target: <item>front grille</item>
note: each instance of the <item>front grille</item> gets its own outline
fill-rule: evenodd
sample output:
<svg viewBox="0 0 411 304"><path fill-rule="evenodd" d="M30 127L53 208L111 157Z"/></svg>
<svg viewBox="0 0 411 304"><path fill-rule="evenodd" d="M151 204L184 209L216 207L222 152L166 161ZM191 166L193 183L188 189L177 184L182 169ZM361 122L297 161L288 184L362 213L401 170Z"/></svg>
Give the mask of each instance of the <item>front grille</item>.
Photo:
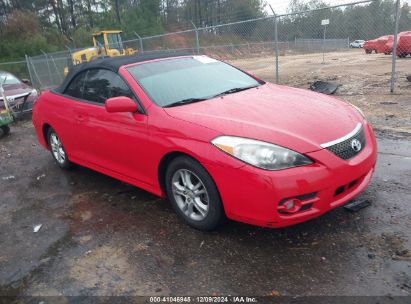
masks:
<svg viewBox="0 0 411 304"><path fill-rule="evenodd" d="M366 141L365 137L364 130L362 127L356 134L344 141L329 147L327 147L327 149L337 156L344 160L348 160L352 158L362 152L366 145ZM361 148L359 150L355 150L353 147L353 142L356 138L361 144Z"/></svg>

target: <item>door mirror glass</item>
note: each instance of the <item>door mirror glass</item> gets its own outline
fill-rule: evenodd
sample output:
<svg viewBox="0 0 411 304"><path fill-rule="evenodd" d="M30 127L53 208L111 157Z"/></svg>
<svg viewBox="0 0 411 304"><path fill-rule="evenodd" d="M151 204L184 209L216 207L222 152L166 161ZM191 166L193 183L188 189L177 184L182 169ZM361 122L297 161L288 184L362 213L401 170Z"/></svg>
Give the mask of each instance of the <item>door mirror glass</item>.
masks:
<svg viewBox="0 0 411 304"><path fill-rule="evenodd" d="M138 111L138 107L134 100L128 97L122 96L118 97L116 97L110 98L105 101L105 107L107 112L110 113L134 113Z"/></svg>

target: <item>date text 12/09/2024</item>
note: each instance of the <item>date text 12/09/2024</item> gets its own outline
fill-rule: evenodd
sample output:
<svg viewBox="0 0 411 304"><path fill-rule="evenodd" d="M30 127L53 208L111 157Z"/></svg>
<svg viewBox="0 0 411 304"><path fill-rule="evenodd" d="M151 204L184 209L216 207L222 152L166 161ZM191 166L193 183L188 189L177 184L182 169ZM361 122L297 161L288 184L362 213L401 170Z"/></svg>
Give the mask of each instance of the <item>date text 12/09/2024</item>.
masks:
<svg viewBox="0 0 411 304"><path fill-rule="evenodd" d="M253 297L233 296L200 296L192 297L188 296L186 297L150 297L150 303L258 303L257 299Z"/></svg>

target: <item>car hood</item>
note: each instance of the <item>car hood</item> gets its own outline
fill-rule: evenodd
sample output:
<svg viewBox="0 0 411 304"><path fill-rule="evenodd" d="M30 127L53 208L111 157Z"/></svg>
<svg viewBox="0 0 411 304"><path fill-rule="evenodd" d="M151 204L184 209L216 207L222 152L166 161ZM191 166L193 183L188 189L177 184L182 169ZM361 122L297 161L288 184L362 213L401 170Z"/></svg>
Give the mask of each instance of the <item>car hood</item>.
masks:
<svg viewBox="0 0 411 304"><path fill-rule="evenodd" d="M22 83L21 84L5 85L3 87L4 91L4 95L7 97L12 97L14 101L9 101L9 104L12 105L16 103L22 102L23 98L20 98L30 93L34 89ZM4 102L2 96L0 96L0 109L2 109L6 106L4 106ZM29 97L28 101L33 101L35 97Z"/></svg>
<svg viewBox="0 0 411 304"><path fill-rule="evenodd" d="M30 93L33 89L30 87L22 83L21 84L5 85L3 86L4 90L4 94L7 96L18 96L24 94Z"/></svg>
<svg viewBox="0 0 411 304"><path fill-rule="evenodd" d="M175 118L191 122L217 131L223 135L240 136L272 143L292 149L301 153L305 153L320 150L322 144L338 139L352 132L362 119L360 115L349 105L335 98L305 90L270 84L266 84L257 88L197 103L171 108L165 108L166 113Z"/></svg>

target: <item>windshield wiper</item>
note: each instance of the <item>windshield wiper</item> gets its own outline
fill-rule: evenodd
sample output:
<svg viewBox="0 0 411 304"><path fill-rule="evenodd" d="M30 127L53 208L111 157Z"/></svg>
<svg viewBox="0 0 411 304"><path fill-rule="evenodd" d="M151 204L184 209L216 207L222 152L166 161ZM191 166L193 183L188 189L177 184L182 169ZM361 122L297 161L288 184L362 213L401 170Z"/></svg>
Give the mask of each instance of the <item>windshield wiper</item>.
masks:
<svg viewBox="0 0 411 304"><path fill-rule="evenodd" d="M261 86L260 85L260 84L258 85L250 86L248 87L234 88L228 90L218 94L212 97L218 97L222 96L239 92L247 90Z"/></svg>
<svg viewBox="0 0 411 304"><path fill-rule="evenodd" d="M164 106L164 108L174 107L189 104L203 101L218 97L243 91L258 87L261 85L259 84L260 85L248 86L250 87L233 88L213 96L200 98L190 98L175 102L168 105Z"/></svg>
<svg viewBox="0 0 411 304"><path fill-rule="evenodd" d="M208 99L209 98L190 98L186 99L172 103L168 105L164 106L164 108L167 108L179 106L194 103L204 101Z"/></svg>

